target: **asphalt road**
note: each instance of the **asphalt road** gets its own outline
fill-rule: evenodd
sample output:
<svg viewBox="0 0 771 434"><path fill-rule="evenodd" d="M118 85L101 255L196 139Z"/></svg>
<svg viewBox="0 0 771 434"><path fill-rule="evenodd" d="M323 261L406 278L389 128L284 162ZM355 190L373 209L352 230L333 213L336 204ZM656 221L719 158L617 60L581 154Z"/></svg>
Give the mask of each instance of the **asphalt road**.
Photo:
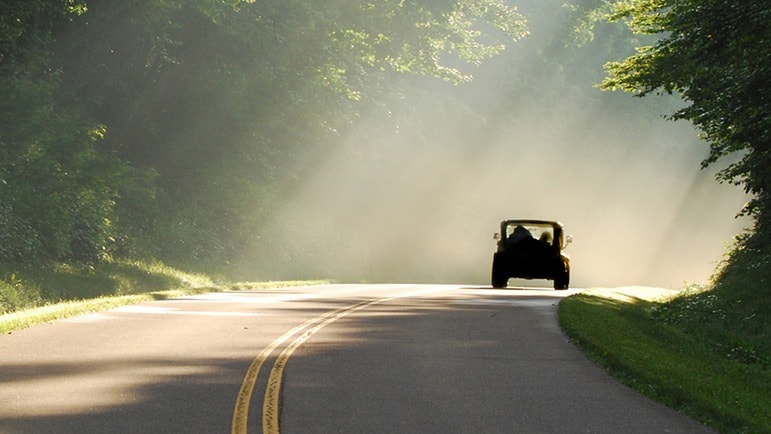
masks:
<svg viewBox="0 0 771 434"><path fill-rule="evenodd" d="M142 304L46 324L0 336L0 433L242 433L276 432L293 433L554 433L587 432L610 433L693 433L712 432L696 422L634 392L614 380L577 350L559 329L556 316L558 301L571 292L542 289L494 289L445 285L332 285L328 286L220 293Z"/></svg>

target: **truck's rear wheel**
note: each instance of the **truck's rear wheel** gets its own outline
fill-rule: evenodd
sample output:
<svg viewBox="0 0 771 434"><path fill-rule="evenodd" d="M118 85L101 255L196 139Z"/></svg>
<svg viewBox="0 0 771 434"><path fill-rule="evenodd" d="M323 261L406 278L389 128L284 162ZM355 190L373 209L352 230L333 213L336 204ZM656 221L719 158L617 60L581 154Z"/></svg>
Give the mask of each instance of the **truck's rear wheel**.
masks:
<svg viewBox="0 0 771 434"><path fill-rule="evenodd" d="M491 279L492 287L497 289L506 288L508 282L508 278L504 272L503 272L502 268L498 262L496 255L493 260L492 269L492 275Z"/></svg>
<svg viewBox="0 0 771 434"><path fill-rule="evenodd" d="M554 290L566 290L569 288L570 272L570 268L569 263L565 263L563 272L559 273L559 275L555 277L554 282Z"/></svg>

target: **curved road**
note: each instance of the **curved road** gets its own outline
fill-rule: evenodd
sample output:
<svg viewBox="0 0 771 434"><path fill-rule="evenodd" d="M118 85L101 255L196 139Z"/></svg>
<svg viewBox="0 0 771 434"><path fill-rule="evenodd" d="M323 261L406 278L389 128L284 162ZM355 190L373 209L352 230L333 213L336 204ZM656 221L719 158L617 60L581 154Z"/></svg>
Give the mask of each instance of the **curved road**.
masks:
<svg viewBox="0 0 771 434"><path fill-rule="evenodd" d="M0 433L101 433L108 432L167 433L248 433L271 432L298 433L447 433L514 432L689 433L712 432L702 425L636 393L612 379L572 345L558 327L555 309L560 299L573 292L531 288L502 290L452 285L333 285L219 293L135 305L37 326L0 337Z"/></svg>

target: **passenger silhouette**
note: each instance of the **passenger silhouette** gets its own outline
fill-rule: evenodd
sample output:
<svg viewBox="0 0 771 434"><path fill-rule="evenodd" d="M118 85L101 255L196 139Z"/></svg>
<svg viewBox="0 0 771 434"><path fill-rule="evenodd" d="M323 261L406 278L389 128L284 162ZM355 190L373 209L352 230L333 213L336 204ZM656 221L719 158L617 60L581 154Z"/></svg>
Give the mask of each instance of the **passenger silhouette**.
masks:
<svg viewBox="0 0 771 434"><path fill-rule="evenodd" d="M507 240L510 244L514 244L528 238L532 238L532 234L526 228L519 224L510 235Z"/></svg>
<svg viewBox="0 0 771 434"><path fill-rule="evenodd" d="M552 246L553 237L551 233L547 231L545 231L540 235L539 240L549 246Z"/></svg>

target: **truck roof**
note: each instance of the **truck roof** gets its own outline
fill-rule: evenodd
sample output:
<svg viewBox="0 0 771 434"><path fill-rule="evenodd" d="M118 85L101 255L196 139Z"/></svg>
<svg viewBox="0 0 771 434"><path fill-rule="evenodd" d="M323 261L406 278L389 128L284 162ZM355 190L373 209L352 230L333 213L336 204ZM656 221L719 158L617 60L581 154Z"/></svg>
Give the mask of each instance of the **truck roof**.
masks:
<svg viewBox="0 0 771 434"><path fill-rule="evenodd" d="M548 225L562 227L561 223L557 221L544 220L536 219L511 219L507 220L503 220L501 223L503 225L516 224L529 225L527 224L536 225Z"/></svg>

